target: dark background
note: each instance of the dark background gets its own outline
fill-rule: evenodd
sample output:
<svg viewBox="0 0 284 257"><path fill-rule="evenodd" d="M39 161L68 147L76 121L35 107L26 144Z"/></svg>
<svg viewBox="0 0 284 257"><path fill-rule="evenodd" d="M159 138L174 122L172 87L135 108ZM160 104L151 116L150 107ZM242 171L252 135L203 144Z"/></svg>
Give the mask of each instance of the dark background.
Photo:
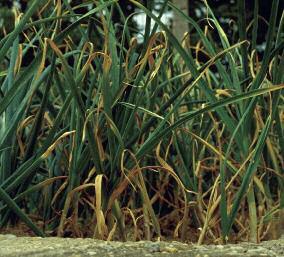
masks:
<svg viewBox="0 0 284 257"><path fill-rule="evenodd" d="M238 12L237 7L236 0L207 0L208 3L213 10L217 18L228 18L232 21L237 22L237 16ZM5 26L6 31L13 30L13 15L10 10L13 5L14 0L0 0L0 36L3 37L3 26ZM272 3L272 0L259 0L259 15L268 21L270 16L270 12ZM202 1L198 0L189 0L189 8L188 12L189 16L197 20L201 18L196 16L196 9L202 10ZM119 3L126 17L135 11L135 7L126 0L120 0ZM245 3L246 3L247 25L252 18L253 14L255 0L246 0ZM265 37L267 30L267 25L260 24L258 31L258 43L260 44L265 41ZM230 24L227 22L220 20L221 23L225 31L230 36L231 31ZM31 2L32 1L26 0L18 0L21 6L23 13ZM113 17L113 21L118 24L121 23L120 16L118 11L114 11ZM280 0L279 2L278 15L278 21L284 8L284 1ZM70 4L74 6L84 2L83 0L72 0ZM81 8L75 12L84 13L88 10ZM135 33L135 24L133 21L132 25L133 29L133 33ZM147 0L142 1L146 6ZM1 18L5 19L4 20L1 25ZM155 1L151 0L148 3L152 3ZM164 2L160 0L154 2ZM155 7L160 6L156 4Z"/></svg>

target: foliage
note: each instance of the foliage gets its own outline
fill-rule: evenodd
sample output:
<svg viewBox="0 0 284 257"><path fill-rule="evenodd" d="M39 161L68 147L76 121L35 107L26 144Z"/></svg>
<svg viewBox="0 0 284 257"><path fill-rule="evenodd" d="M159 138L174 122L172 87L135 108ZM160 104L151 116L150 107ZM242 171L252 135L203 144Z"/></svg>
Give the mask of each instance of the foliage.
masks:
<svg viewBox="0 0 284 257"><path fill-rule="evenodd" d="M0 41L0 200L0 224L3 228L14 222L17 216L38 235L79 236L92 236L103 239L152 239L156 237L167 237L202 242L214 242L247 238L257 242L265 237L272 221L284 204L283 189L283 99L282 90L284 86L283 29L284 17L277 23L276 17L279 1L273 0L265 51L262 57L257 54L256 45L259 18L256 12L249 29L253 33L248 37L246 22L241 22L245 14L244 1L238 1L238 41L228 38L207 4L208 19L204 25L199 24L166 1L160 12L170 9L190 23L199 40L193 44L188 36L180 43L168 27L148 9L137 1L129 1L149 17L145 28L143 45L138 45L136 39L131 37L127 16L120 11L123 30L118 38L111 13L122 8L117 0L91 2L92 7L84 13L75 13L76 9L89 5L88 1L79 6L70 6L67 0L50 1L42 7L40 0L34 0L22 17L16 11L16 27ZM204 63L199 59L200 52L208 58ZM157 24L150 30L150 17ZM156 32L159 25L161 32Z"/></svg>

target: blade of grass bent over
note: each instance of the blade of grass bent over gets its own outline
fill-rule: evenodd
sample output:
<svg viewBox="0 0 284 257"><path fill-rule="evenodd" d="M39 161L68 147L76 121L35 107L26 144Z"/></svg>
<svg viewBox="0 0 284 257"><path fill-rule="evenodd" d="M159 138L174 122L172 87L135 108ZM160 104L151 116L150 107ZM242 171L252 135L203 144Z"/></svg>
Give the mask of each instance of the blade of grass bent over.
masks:
<svg viewBox="0 0 284 257"><path fill-rule="evenodd" d="M21 20L11 33L9 34L7 39L3 45L0 50L0 64L1 64L10 47L13 43L16 38L22 31L24 27L30 18L34 13L41 2L41 0L34 0L31 6L27 11Z"/></svg>
<svg viewBox="0 0 284 257"><path fill-rule="evenodd" d="M159 141L163 137L164 137L170 133L175 129L181 125L197 116L207 112L216 110L218 108L243 100L261 95L270 92L283 89L284 88L284 84L282 84L277 86L266 88L253 90L249 92L244 93L240 95L234 96L209 105L203 108L185 115L184 117L180 119L170 126L163 129L161 128L155 129L154 131L136 153L136 157L138 160L152 149Z"/></svg>

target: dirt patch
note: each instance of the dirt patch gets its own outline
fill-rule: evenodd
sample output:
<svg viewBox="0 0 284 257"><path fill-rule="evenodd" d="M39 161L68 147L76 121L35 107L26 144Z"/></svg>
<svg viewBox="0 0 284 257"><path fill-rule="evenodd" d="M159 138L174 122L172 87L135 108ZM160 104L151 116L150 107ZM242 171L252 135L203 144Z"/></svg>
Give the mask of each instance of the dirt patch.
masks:
<svg viewBox="0 0 284 257"><path fill-rule="evenodd" d="M62 238L50 237L46 238L32 237L18 237L14 235L0 235L0 256L3 257L51 257L55 256L86 257L92 256L97 257L128 257L132 256L139 257L153 256L160 257L166 256L181 257L242 257L240 256L249 257L263 256L266 257L284 257L284 238L277 240L267 241L257 244L246 243L222 245L205 245L199 246L192 244L185 244L178 242L151 242L147 241L133 242L109 242L91 239L73 238Z"/></svg>

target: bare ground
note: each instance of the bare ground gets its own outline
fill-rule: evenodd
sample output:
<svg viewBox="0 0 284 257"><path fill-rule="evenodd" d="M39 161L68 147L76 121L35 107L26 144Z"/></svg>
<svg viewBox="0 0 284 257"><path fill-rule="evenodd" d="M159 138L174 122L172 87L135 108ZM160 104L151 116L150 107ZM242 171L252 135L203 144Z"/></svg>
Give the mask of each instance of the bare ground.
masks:
<svg viewBox="0 0 284 257"><path fill-rule="evenodd" d="M176 257L242 257L255 257L259 256L268 257L284 257L284 237L277 240L265 241L259 244L246 243L222 245L205 245L199 246L192 244L185 244L178 242L151 242L147 241L133 242L109 242L91 239L86 239L78 238L74 239L70 238L62 238L50 237L46 238L32 237L19 237L10 234L0 235L0 257L51 257L56 256L85 257L89 256L100 257L133 257L144 257L148 256L165 257L169 256Z"/></svg>

